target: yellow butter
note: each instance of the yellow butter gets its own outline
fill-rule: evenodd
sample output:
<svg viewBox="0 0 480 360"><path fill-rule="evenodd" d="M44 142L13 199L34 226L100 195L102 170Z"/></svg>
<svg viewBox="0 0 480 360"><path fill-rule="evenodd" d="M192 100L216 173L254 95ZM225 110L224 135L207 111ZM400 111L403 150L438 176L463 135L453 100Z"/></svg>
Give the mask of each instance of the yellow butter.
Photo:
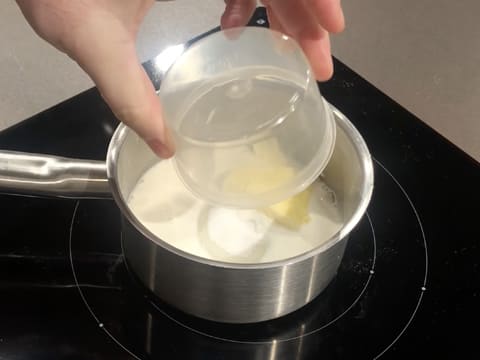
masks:
<svg viewBox="0 0 480 360"><path fill-rule="evenodd" d="M234 169L225 177L223 186L225 190L229 192L244 193L253 195L257 194L261 194L280 187L286 184L295 176L296 172L294 168L288 164L288 162L275 139L269 139L258 143L253 146L253 150L255 154L255 160L248 166L244 166ZM310 221L309 210L309 204L311 196L311 189L309 188L290 198L262 210L267 215L273 219L278 223L292 230L296 230Z"/></svg>
<svg viewBox="0 0 480 360"><path fill-rule="evenodd" d="M298 230L303 225L310 221L309 206L312 191L311 187L288 199L264 209L264 212L278 223L292 230Z"/></svg>
<svg viewBox="0 0 480 360"><path fill-rule="evenodd" d="M253 194L251 195L260 194L266 192L281 186L292 179L295 174L294 169L287 166L265 167L255 167L243 167L232 170L224 180L224 189L230 192Z"/></svg>
<svg viewBox="0 0 480 360"><path fill-rule="evenodd" d="M253 145L252 151L254 155L248 163L235 168L227 174L224 180L224 189L229 192L243 193L255 195L270 191L280 187L289 182L295 175L295 170L288 162L285 156L281 150L276 139L268 139L259 142Z"/></svg>

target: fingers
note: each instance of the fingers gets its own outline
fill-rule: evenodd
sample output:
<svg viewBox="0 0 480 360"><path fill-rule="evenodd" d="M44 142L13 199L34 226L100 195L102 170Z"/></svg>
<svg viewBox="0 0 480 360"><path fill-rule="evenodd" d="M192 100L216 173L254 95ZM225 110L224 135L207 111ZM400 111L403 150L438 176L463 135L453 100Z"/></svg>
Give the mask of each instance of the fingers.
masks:
<svg viewBox="0 0 480 360"><path fill-rule="evenodd" d="M276 16L272 8L272 7L267 4L264 4L267 12L267 16L270 28L279 32L286 34L286 31L284 30L282 25Z"/></svg>
<svg viewBox="0 0 480 360"><path fill-rule="evenodd" d="M59 49L65 52L85 70L95 83L103 97L117 117L141 136L157 155L166 158L173 155L174 145L162 118L162 110L152 84L136 56L135 37L139 26L147 11L153 5L153 0L140 0L136 1L124 0L93 0L71 1L45 0L17 0L20 8L39 35Z"/></svg>
<svg viewBox="0 0 480 360"><path fill-rule="evenodd" d="M90 76L97 86L103 97L114 113L119 119L134 130L139 136L143 138L157 155L163 158L171 157L174 152L174 145L163 120L161 106L152 84L138 60L133 39L130 39L129 34L122 36L120 28L117 32L111 31L100 32L96 31L95 37L105 37L94 42L85 42L83 36L89 38L88 34L82 34L77 40L78 45L71 51L71 55Z"/></svg>
<svg viewBox="0 0 480 360"><path fill-rule="evenodd" d="M271 28L291 36L297 40L309 60L316 78L320 80L327 80L333 75L333 64L331 56L329 32L335 33L342 31L345 25L344 17L339 0L261 0L267 10L267 14ZM256 5L256 0L225 0L226 8L221 20L222 29L245 25L252 15Z"/></svg>
<svg viewBox="0 0 480 360"><path fill-rule="evenodd" d="M256 0L225 0L226 6L225 10L221 18L221 25L222 29L237 27L246 25L250 19L256 7Z"/></svg>
<svg viewBox="0 0 480 360"><path fill-rule="evenodd" d="M319 18L325 15L319 15L322 11L322 6L330 6L329 11L337 11L337 5L341 12L338 0L262 0L267 9L267 14L272 29L282 32L295 38L302 48L310 63L316 79L322 81L327 80L333 75L333 64L331 56L329 33L323 26L323 22L319 22ZM343 25L343 16L341 13L340 18L327 24L330 29L339 30ZM313 12L310 6L315 2L315 6Z"/></svg>
<svg viewBox="0 0 480 360"><path fill-rule="evenodd" d="M345 25L345 21L343 12L341 7L340 0L307 0L307 4L312 10L312 12L315 16L319 24L326 30L331 33L338 33L344 30Z"/></svg>
<svg viewBox="0 0 480 360"><path fill-rule="evenodd" d="M329 35L327 31L323 30L319 39L299 38L299 43L310 62L313 71L317 80L321 81L325 81L331 78L333 74L333 65Z"/></svg>
<svg viewBox="0 0 480 360"><path fill-rule="evenodd" d="M275 14L275 17L280 23L287 34L298 39L301 37L315 38L319 38L321 34L321 28L312 12L305 5L304 0L298 0L294 1L288 0L271 0L269 1L264 1L265 6L269 8L271 13Z"/></svg>

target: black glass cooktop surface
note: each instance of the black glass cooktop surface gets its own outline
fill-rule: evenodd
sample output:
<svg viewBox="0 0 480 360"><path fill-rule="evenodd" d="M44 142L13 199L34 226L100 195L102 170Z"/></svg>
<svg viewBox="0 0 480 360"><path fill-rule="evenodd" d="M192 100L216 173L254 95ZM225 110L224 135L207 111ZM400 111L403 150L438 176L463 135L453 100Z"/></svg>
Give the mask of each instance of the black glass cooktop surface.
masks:
<svg viewBox="0 0 480 360"><path fill-rule="evenodd" d="M479 358L480 350L477 344L480 292L479 268L480 256L477 217L480 201L480 165L340 62L335 61L335 77L320 85L323 95L350 119L364 137L374 159L375 185L373 197L366 214L351 235L338 274L324 292L304 308L282 318L257 324L237 325L214 323L187 315L163 303L145 291L126 265L122 255L120 213L112 200L65 200L17 196L0 194L0 359L330 359ZM91 89L0 133L0 148L81 158L102 160L117 122L95 89ZM251 22L266 25L261 10ZM153 64L145 65L152 72Z"/></svg>

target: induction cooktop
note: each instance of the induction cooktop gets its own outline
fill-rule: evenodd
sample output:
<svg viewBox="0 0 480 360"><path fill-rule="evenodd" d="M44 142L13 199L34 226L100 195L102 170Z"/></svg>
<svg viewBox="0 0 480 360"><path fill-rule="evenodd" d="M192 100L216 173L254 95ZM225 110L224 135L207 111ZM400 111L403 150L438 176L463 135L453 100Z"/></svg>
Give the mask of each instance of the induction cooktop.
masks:
<svg viewBox="0 0 480 360"><path fill-rule="evenodd" d="M113 200L71 200L0 194L0 359L332 359L479 358L480 352L477 342L480 295L480 232L476 223L480 208L480 164L474 160L336 59L335 76L319 86L325 98L347 116L364 137L373 157L375 176L374 194L367 212L351 235L338 274L326 289L308 305L282 318L256 324L236 325L211 322L182 313L148 293L129 270L122 255L120 212ZM118 123L95 89L90 89L0 133L0 148L4 149L99 160L104 159L109 140ZM264 9L259 8L250 22L251 26L268 26ZM157 88L160 84L154 62L147 62L145 66Z"/></svg>

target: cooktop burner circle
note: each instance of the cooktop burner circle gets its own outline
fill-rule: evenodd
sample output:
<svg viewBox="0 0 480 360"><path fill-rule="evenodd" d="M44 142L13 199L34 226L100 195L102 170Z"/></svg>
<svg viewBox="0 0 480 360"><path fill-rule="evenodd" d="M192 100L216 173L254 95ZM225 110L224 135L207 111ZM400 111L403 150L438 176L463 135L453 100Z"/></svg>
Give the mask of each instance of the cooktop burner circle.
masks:
<svg viewBox="0 0 480 360"><path fill-rule="evenodd" d="M214 323L185 314L163 303L140 285L126 265L121 250L121 236L118 210L113 202L84 201L77 203L72 219L69 245L72 270L80 295L98 326L115 342L135 358L141 359L164 353L175 354L179 351L202 351L210 357L228 351L225 345L237 346L238 358L252 358L260 353L275 359L275 353L284 358L295 356L300 359L316 352L320 355L330 351L363 354L359 357L377 358L386 352L401 336L411 322L421 302L426 286L428 262L426 242L419 216L407 193L390 172L376 160L376 189L368 212L351 235L337 276L322 294L300 310L279 319L257 324L239 325ZM400 309L395 306L395 296L401 296L404 304ZM99 220L94 214L99 212L105 215ZM118 219L107 224L101 219ZM408 236L404 236L405 229L409 229Z"/></svg>

